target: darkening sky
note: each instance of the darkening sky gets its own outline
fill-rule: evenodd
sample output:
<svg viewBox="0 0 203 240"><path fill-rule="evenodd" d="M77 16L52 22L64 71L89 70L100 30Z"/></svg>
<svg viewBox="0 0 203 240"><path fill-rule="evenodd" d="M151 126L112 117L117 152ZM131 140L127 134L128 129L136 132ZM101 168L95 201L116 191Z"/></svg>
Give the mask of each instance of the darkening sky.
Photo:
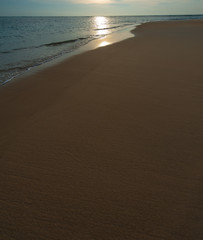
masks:
<svg viewBox="0 0 203 240"><path fill-rule="evenodd" d="M84 16L103 15L141 15L160 14L158 15L167 14L203 14L203 0L0 0L0 16L55 16L75 16L80 15Z"/></svg>

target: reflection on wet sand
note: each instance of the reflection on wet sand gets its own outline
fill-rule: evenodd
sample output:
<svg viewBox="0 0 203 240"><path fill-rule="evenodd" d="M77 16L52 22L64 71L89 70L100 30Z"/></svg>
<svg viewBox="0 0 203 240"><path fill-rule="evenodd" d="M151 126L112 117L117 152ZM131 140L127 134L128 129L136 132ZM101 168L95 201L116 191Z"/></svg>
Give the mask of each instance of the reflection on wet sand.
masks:
<svg viewBox="0 0 203 240"><path fill-rule="evenodd" d="M111 44L110 42L106 41L102 41L99 45L99 47L103 47L108 45Z"/></svg>

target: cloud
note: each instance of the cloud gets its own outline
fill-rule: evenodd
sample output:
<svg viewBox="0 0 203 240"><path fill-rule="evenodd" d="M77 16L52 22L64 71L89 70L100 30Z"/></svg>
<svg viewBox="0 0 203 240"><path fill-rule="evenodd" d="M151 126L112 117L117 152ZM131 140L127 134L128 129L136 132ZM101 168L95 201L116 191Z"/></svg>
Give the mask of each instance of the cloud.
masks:
<svg viewBox="0 0 203 240"><path fill-rule="evenodd" d="M63 3L67 2L65 3L81 4L85 5L88 4L107 4L118 3L122 1L123 0L29 0L33 2L38 2L53 3Z"/></svg>
<svg viewBox="0 0 203 240"><path fill-rule="evenodd" d="M135 3L152 5L162 3L171 3L173 2L178 3L182 3L190 1L193 1L191 0L57 0L57 2L64 2L76 4L81 4L85 5L90 4L129 4L127 3L131 4ZM31 1L40 2L52 2L56 3L56 0L33 0Z"/></svg>
<svg viewBox="0 0 203 240"><path fill-rule="evenodd" d="M171 0L64 0L62 1L71 2L77 4L114 4L118 3L116 4L131 3L152 3L167 2Z"/></svg>
<svg viewBox="0 0 203 240"><path fill-rule="evenodd" d="M86 4L101 4L118 3L116 4L121 3L119 4L128 3L145 3L149 4L160 3L177 2L186 2L190 0L61 0L63 1L75 3Z"/></svg>
<svg viewBox="0 0 203 240"><path fill-rule="evenodd" d="M119 1L113 0L65 0L68 2L83 4L107 4L116 3Z"/></svg>

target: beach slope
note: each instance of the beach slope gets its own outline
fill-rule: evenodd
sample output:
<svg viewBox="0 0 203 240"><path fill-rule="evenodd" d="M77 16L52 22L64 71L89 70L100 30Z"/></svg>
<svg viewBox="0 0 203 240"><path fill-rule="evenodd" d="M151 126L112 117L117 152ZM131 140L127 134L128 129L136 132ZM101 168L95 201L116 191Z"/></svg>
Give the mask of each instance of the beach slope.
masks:
<svg viewBox="0 0 203 240"><path fill-rule="evenodd" d="M0 88L0 165L0 239L5 240L101 240L120 239L161 240L200 240L202 236L203 205L202 176L203 164L202 160L203 78L203 21L182 21L147 23L138 27L135 31L136 36L128 40L81 54L57 65L22 79L16 80Z"/></svg>

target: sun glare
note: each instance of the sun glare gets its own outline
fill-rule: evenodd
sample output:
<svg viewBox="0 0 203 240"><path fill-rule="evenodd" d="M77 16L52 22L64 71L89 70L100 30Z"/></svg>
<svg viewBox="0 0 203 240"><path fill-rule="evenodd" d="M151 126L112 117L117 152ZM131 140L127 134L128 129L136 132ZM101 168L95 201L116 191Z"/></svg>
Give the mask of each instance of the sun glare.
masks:
<svg viewBox="0 0 203 240"><path fill-rule="evenodd" d="M99 35L99 36L108 34L109 32L108 28L109 28L108 18L106 17L100 16L98 16L94 18L95 31L96 29L97 31L97 35Z"/></svg>
<svg viewBox="0 0 203 240"><path fill-rule="evenodd" d="M94 18L95 24L97 27L98 28L100 29L101 28L107 27L106 26L108 23L108 19L106 17L100 16L98 16Z"/></svg>
<svg viewBox="0 0 203 240"><path fill-rule="evenodd" d="M110 4L115 3L115 0L84 0L86 1L82 0L71 0L72 2L86 4Z"/></svg>
<svg viewBox="0 0 203 240"><path fill-rule="evenodd" d="M106 4L111 3L111 0L95 0L96 3L101 4Z"/></svg>

